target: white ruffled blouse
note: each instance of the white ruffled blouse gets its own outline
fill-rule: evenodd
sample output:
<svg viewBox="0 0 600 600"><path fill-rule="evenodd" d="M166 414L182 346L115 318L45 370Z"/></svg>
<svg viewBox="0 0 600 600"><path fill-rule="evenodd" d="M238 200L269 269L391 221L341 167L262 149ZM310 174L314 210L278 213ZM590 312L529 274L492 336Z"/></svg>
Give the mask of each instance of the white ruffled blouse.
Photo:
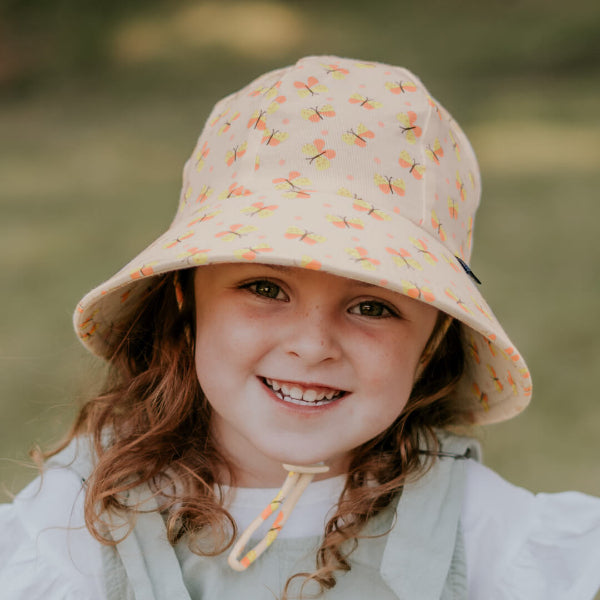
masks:
<svg viewBox="0 0 600 600"><path fill-rule="evenodd" d="M473 600L592 600L600 587L600 499L575 492L536 495L507 483L491 470L469 459L461 523L466 550L469 597ZM83 495L81 482L73 472L65 469L51 469L24 489L11 504L0 505L0 597L6 600L105 600L102 563L99 544L85 528L83 517ZM324 520L343 485L342 477L312 483L302 497L280 536L301 537L321 533ZM275 491L239 489L229 508L242 530L274 496Z"/></svg>

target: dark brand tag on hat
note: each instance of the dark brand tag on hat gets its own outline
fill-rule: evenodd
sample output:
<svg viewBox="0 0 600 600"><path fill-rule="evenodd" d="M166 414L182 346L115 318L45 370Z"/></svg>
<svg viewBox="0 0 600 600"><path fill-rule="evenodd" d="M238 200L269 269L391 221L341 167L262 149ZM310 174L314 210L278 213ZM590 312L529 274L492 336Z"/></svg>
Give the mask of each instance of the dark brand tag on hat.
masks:
<svg viewBox="0 0 600 600"><path fill-rule="evenodd" d="M481 282L471 269L460 257L456 256L457 259L464 270L477 284L481 285Z"/></svg>

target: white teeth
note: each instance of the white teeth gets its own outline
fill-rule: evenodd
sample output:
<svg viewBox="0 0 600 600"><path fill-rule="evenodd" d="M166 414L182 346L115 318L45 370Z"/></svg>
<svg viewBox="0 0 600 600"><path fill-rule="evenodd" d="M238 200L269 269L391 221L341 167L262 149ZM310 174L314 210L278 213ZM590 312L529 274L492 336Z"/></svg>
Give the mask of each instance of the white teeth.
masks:
<svg viewBox="0 0 600 600"><path fill-rule="evenodd" d="M310 389L306 391L305 391L303 395L303 400L309 402L314 402L317 398L317 392L314 390Z"/></svg>
<svg viewBox="0 0 600 600"><path fill-rule="evenodd" d="M315 405L319 405L327 403L342 396L343 392L339 390L323 390L319 391L312 389L303 390L300 386L280 382L271 379L265 378L266 383L277 395L280 399L294 404L305 405L308 403Z"/></svg>

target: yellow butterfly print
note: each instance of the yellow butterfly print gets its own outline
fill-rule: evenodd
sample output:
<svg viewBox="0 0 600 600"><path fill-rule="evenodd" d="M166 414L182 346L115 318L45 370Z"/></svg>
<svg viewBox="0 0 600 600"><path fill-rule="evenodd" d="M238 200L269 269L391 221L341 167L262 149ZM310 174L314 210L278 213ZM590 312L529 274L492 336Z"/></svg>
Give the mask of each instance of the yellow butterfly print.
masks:
<svg viewBox="0 0 600 600"><path fill-rule="evenodd" d="M327 214L326 219L335 226L341 229L364 229L364 225L361 219L335 215Z"/></svg>
<svg viewBox="0 0 600 600"><path fill-rule="evenodd" d="M387 82L385 83L385 87L391 92L395 94L403 94L409 92L415 92L417 89L416 85L411 81L407 80L399 80L401 81Z"/></svg>
<svg viewBox="0 0 600 600"><path fill-rule="evenodd" d="M159 261L152 261L144 264L140 267L131 271L130 272L130 279L135 280L155 274L153 269L154 265L158 264Z"/></svg>
<svg viewBox="0 0 600 600"><path fill-rule="evenodd" d="M199 173L203 169L205 162L206 158L210 152L210 148L208 146L206 141L198 152L196 156L196 169Z"/></svg>
<svg viewBox="0 0 600 600"><path fill-rule="evenodd" d="M247 189L242 185L239 185L235 182L229 186L227 190L225 190L220 194L218 198L222 200L222 199L226 199L234 196L249 195L253 192Z"/></svg>
<svg viewBox="0 0 600 600"><path fill-rule="evenodd" d="M400 154L399 160L399 164L404 168L408 168L410 173L415 179L420 180L422 179L426 169L424 165L417 163L415 159L404 149Z"/></svg>
<svg viewBox="0 0 600 600"><path fill-rule="evenodd" d="M490 374L490 376L492 380L493 381L497 391L499 392L503 391L504 387L502 383L498 377L494 368L489 364L486 365L486 366Z"/></svg>
<svg viewBox="0 0 600 600"><path fill-rule="evenodd" d="M294 239L305 243L311 245L322 242L326 241L325 237L296 226L289 226L284 235L288 239Z"/></svg>
<svg viewBox="0 0 600 600"><path fill-rule="evenodd" d="M341 80L345 78L349 74L349 70L341 67L336 64L330 64L326 65L322 65L325 69L327 75L331 75L334 79Z"/></svg>
<svg viewBox="0 0 600 600"><path fill-rule="evenodd" d="M239 258L251 261L256 259L260 253L271 252L273 249L266 244L259 244L259 245L252 247L243 248L234 250L234 255Z"/></svg>
<svg viewBox="0 0 600 600"><path fill-rule="evenodd" d="M276 146L287 139L290 135L286 132L284 132L277 130L272 130L266 129L263 134L261 142L269 146Z"/></svg>
<svg viewBox="0 0 600 600"><path fill-rule="evenodd" d="M440 161L444 154L443 148L441 146L440 142L438 138L436 138L433 147L427 144L425 152L427 156L437 164L439 165Z"/></svg>
<svg viewBox="0 0 600 600"><path fill-rule="evenodd" d="M318 106L302 109L301 114L303 118L310 121L314 123L318 123L326 118L330 118L335 116L336 114L333 106L327 104L320 107Z"/></svg>
<svg viewBox="0 0 600 600"><path fill-rule="evenodd" d="M353 208L359 211L366 212L367 216L370 216L379 221L387 221L392 220L390 216L382 210L378 208L374 205L360 198L354 197Z"/></svg>
<svg viewBox="0 0 600 600"><path fill-rule="evenodd" d="M449 134L452 142L452 146L455 152L456 157L459 162L461 159L460 147L457 142L451 130L450 129Z"/></svg>
<svg viewBox="0 0 600 600"><path fill-rule="evenodd" d="M319 170L324 170L330 167L330 160L336 156L335 150L325 148L325 141L321 139L316 139L312 143L306 144L302 147L302 151L308 158L309 164L314 166Z"/></svg>
<svg viewBox="0 0 600 600"><path fill-rule="evenodd" d="M218 135L222 135L222 134L227 132L231 127L234 121L238 119L240 116L240 112L236 112L231 118L227 119L223 125L219 128Z"/></svg>
<svg viewBox="0 0 600 600"><path fill-rule="evenodd" d="M378 174L374 174L374 181L378 188L385 194L389 194L403 196L405 193L405 184L402 178L394 178L390 176Z"/></svg>
<svg viewBox="0 0 600 600"><path fill-rule="evenodd" d="M403 248L396 250L386 246L386 250L392 255L392 259L397 266L401 267L405 267L411 270L417 270L421 271L422 267L420 263L414 259L409 251Z"/></svg>
<svg viewBox="0 0 600 600"><path fill-rule="evenodd" d="M427 245L425 241L421 239L410 237L409 240L411 243L429 264L434 265L438 260L436 256L429 250Z"/></svg>
<svg viewBox="0 0 600 600"><path fill-rule="evenodd" d="M413 282L406 280L401 280L401 284L402 288L404 294L414 299L421 300L425 301L430 303L435 301L435 297L432 290L426 285L420 286Z"/></svg>
<svg viewBox="0 0 600 600"><path fill-rule="evenodd" d="M370 110L381 108L383 105L382 103L369 98L357 93L350 95L349 101L350 103L357 104L365 109Z"/></svg>
<svg viewBox="0 0 600 600"><path fill-rule="evenodd" d="M479 404L483 407L485 411L489 411L489 401L488 394L482 391L477 383L473 383L473 387L472 388L475 396Z"/></svg>
<svg viewBox="0 0 600 600"><path fill-rule="evenodd" d="M431 221L432 225L441 241L446 241L447 237L445 230L440 222L434 209L432 209L431 214Z"/></svg>
<svg viewBox="0 0 600 600"><path fill-rule="evenodd" d="M288 177L276 178L271 181L275 184L275 188L279 190L284 190L283 197L294 198L308 198L313 190L304 188L311 185L311 180L308 178L301 175L300 172L293 171L289 173Z"/></svg>
<svg viewBox="0 0 600 600"><path fill-rule="evenodd" d="M248 207L241 209L241 212L247 214L251 217L256 216L263 217L267 217L272 215L274 211L278 208L278 205L266 205L262 202L256 202Z"/></svg>
<svg viewBox="0 0 600 600"><path fill-rule="evenodd" d="M416 139L422 135L422 128L416 124L417 116L414 111L409 111L406 113L399 113L395 116L400 123L400 127L408 143L412 144L416 143Z"/></svg>
<svg viewBox="0 0 600 600"><path fill-rule="evenodd" d="M327 86L320 84L318 79L314 76L310 76L305 82L299 81L294 82L294 86L298 90L298 94L302 97L306 97L316 95L327 92L328 90Z"/></svg>
<svg viewBox="0 0 600 600"><path fill-rule="evenodd" d="M163 245L163 248L170 249L175 247L187 239L188 239L194 235L194 230L187 232L168 242Z"/></svg>
<svg viewBox="0 0 600 600"><path fill-rule="evenodd" d="M465 202L466 196L466 192L465 187L460 176L459 172L457 170L455 184L460 196L461 201Z"/></svg>
<svg viewBox="0 0 600 600"><path fill-rule="evenodd" d="M370 258L366 249L362 247L357 247L353 248L346 248L346 252L353 257L354 261L360 264L364 268L370 270L374 270L381 263L376 259Z"/></svg>
<svg viewBox="0 0 600 600"><path fill-rule="evenodd" d="M225 159L227 165L230 166L245 154L247 147L247 142L245 141L238 146L234 146L231 150L227 151Z"/></svg>
<svg viewBox="0 0 600 600"><path fill-rule="evenodd" d="M189 227L199 223L209 220L213 218L222 212L221 210L208 211L204 210L200 212L201 213L186 225ZM196 210L194 214L199 213Z"/></svg>
<svg viewBox="0 0 600 600"><path fill-rule="evenodd" d="M356 130L352 129L349 130L341 136L344 142L350 145L356 145L362 148L366 147L368 139L374 139L375 134L364 125L360 123L356 128Z"/></svg>
<svg viewBox="0 0 600 600"><path fill-rule="evenodd" d="M445 294L450 298L455 301L458 306L465 312L472 315L472 311L468 308L463 300L459 298L456 294L450 287L445 289Z"/></svg>
<svg viewBox="0 0 600 600"><path fill-rule="evenodd" d="M230 242L245 236L252 232L256 230L257 228L251 225L234 224L228 230L222 231L216 234L215 233L215 237L221 238L225 241Z"/></svg>

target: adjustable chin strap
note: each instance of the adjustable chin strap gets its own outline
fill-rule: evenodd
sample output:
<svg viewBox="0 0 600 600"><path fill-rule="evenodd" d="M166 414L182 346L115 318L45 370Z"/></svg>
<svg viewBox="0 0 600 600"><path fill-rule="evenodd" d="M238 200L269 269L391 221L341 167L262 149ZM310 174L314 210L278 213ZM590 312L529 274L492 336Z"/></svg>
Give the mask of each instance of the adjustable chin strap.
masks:
<svg viewBox="0 0 600 600"><path fill-rule="evenodd" d="M300 497L315 475L329 471L329 467L323 464L300 466L284 464L282 466L289 472L283 485L273 500L252 522L239 538L233 547L228 557L228 564L233 570L242 571L252 564L275 540L294 508ZM278 511L278 513L271 527L262 540L249 550L241 560L239 558L252 535L270 516Z"/></svg>

